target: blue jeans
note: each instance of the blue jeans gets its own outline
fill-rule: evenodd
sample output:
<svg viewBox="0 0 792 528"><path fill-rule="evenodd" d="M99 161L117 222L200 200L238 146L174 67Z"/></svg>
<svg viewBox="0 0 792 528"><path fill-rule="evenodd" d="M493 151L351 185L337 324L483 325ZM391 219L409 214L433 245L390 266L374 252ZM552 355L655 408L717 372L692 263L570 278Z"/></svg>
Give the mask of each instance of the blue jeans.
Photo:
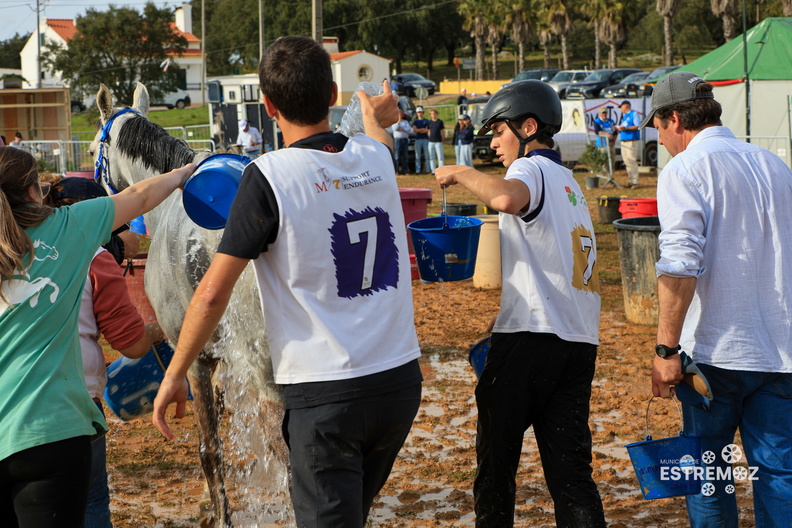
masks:
<svg viewBox="0 0 792 528"><path fill-rule="evenodd" d="M733 484L733 474L725 468L738 466L726 462L723 449L734 442L735 431L739 428L743 444L744 460L740 466L748 465L748 478L752 478L755 524L757 528L789 526L790 504L792 497L792 402L792 374L771 373L727 370L703 364L698 365L709 381L715 398L709 412L683 404L685 433L702 437L702 453L710 451L716 456L710 465L721 468L721 475L714 471L715 479L703 481L714 486L714 494L707 496L702 493L685 497L691 528L736 528L738 524L736 498L724 488ZM733 459L740 460L735 453Z"/></svg>
<svg viewBox="0 0 792 528"><path fill-rule="evenodd" d="M416 139L414 147L415 147L415 160L416 174L420 174L422 171L422 160L426 160L425 165L428 170L429 166L429 151L428 147L429 143L428 139Z"/></svg>
<svg viewBox="0 0 792 528"><path fill-rule="evenodd" d="M398 138L395 141L395 154L397 173L402 174L409 174L408 159L408 151L409 139L405 138L404 139Z"/></svg>
<svg viewBox="0 0 792 528"><path fill-rule="evenodd" d="M431 172L434 174L437 167L444 166L444 157L443 142L428 142L429 156L429 161Z"/></svg>
<svg viewBox="0 0 792 528"><path fill-rule="evenodd" d="M110 516L110 503L109 490L107 482L106 457L106 435L90 444L92 457L89 492L85 518L85 528L113 528ZM96 403L100 410L104 413L101 403Z"/></svg>
<svg viewBox="0 0 792 528"><path fill-rule="evenodd" d="M462 144L458 143L455 145L456 165L463 165L473 167L472 154L472 144Z"/></svg>

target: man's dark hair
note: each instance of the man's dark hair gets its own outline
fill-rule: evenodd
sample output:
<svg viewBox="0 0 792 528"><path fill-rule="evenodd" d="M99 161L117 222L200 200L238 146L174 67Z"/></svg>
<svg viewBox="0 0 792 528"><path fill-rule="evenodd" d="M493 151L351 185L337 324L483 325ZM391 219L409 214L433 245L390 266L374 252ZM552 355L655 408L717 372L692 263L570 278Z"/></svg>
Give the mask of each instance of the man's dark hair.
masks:
<svg viewBox="0 0 792 528"><path fill-rule="evenodd" d="M670 105L661 108L656 111L655 117L659 119L664 127L666 128L668 120L675 111L680 117L680 123L684 129L694 131L700 130L705 127L714 125L718 126L722 125L721 119L722 109L721 105L714 99L709 98L707 99L698 99ZM703 93L711 93L713 89L713 84L701 82L696 87L696 91Z"/></svg>
<svg viewBox="0 0 792 528"><path fill-rule="evenodd" d="M307 37L288 36L278 39L265 51L259 66L260 89L272 102L285 119L297 125L314 125L326 119L332 93L333 79L329 55L320 44Z"/></svg>

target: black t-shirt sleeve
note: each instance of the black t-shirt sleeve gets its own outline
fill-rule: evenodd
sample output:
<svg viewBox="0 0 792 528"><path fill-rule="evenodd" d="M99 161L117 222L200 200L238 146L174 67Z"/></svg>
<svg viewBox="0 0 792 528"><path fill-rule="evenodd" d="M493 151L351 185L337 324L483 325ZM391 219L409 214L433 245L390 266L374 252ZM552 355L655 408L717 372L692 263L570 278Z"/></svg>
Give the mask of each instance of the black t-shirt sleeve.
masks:
<svg viewBox="0 0 792 528"><path fill-rule="evenodd" d="M232 204L226 226L220 243L217 252L241 258L254 259L267 250L268 245L274 243L279 227L279 211L278 204L269 182L255 163L250 163L245 169L237 194Z"/></svg>

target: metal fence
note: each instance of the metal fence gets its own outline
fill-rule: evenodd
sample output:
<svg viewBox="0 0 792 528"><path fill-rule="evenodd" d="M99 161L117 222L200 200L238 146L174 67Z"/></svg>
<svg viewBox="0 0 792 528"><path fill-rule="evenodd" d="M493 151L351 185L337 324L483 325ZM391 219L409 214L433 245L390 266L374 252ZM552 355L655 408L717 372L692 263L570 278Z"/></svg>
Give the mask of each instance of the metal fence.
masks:
<svg viewBox="0 0 792 528"><path fill-rule="evenodd" d="M21 148L28 151L38 160L40 172L51 172L61 174L72 172L94 171L95 159L89 152L89 148L93 140L93 132L90 140L56 141L23 141ZM194 136L189 136L189 131L185 131L185 142L197 152L206 151L214 153L216 149L215 141L208 139L199 139ZM84 134L76 133L73 137L84 137Z"/></svg>
<svg viewBox="0 0 792 528"><path fill-rule="evenodd" d="M748 142L754 145L762 147L781 158L785 162L787 166L792 167L792 152L790 152L792 145L790 137L782 136L736 136L737 138Z"/></svg>

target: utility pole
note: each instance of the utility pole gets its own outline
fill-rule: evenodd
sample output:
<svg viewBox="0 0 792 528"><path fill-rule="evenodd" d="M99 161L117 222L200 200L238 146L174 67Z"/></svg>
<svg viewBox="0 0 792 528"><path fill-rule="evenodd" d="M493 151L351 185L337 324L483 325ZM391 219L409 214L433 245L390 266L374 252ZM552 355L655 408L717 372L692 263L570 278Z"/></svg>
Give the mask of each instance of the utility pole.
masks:
<svg viewBox="0 0 792 528"><path fill-rule="evenodd" d="M259 6L259 61L260 61L264 51L265 47L265 28L264 21L263 0L259 0L258 4Z"/></svg>
<svg viewBox="0 0 792 528"><path fill-rule="evenodd" d="M323 0L312 0L312 38L321 45L323 45Z"/></svg>
<svg viewBox="0 0 792 528"><path fill-rule="evenodd" d="M206 59L206 54L205 50L206 44L205 36L206 34L205 27L206 23L205 14L205 0L202 0L201 5L201 42L202 72L201 83L202 101L202 105L206 105L206 80L207 76Z"/></svg>
<svg viewBox="0 0 792 528"><path fill-rule="evenodd" d="M37 81L36 88L42 88L41 61L41 42L40 19L40 0L36 0L37 28L36 32L37 42L37 59L36 63L37 67Z"/></svg>

